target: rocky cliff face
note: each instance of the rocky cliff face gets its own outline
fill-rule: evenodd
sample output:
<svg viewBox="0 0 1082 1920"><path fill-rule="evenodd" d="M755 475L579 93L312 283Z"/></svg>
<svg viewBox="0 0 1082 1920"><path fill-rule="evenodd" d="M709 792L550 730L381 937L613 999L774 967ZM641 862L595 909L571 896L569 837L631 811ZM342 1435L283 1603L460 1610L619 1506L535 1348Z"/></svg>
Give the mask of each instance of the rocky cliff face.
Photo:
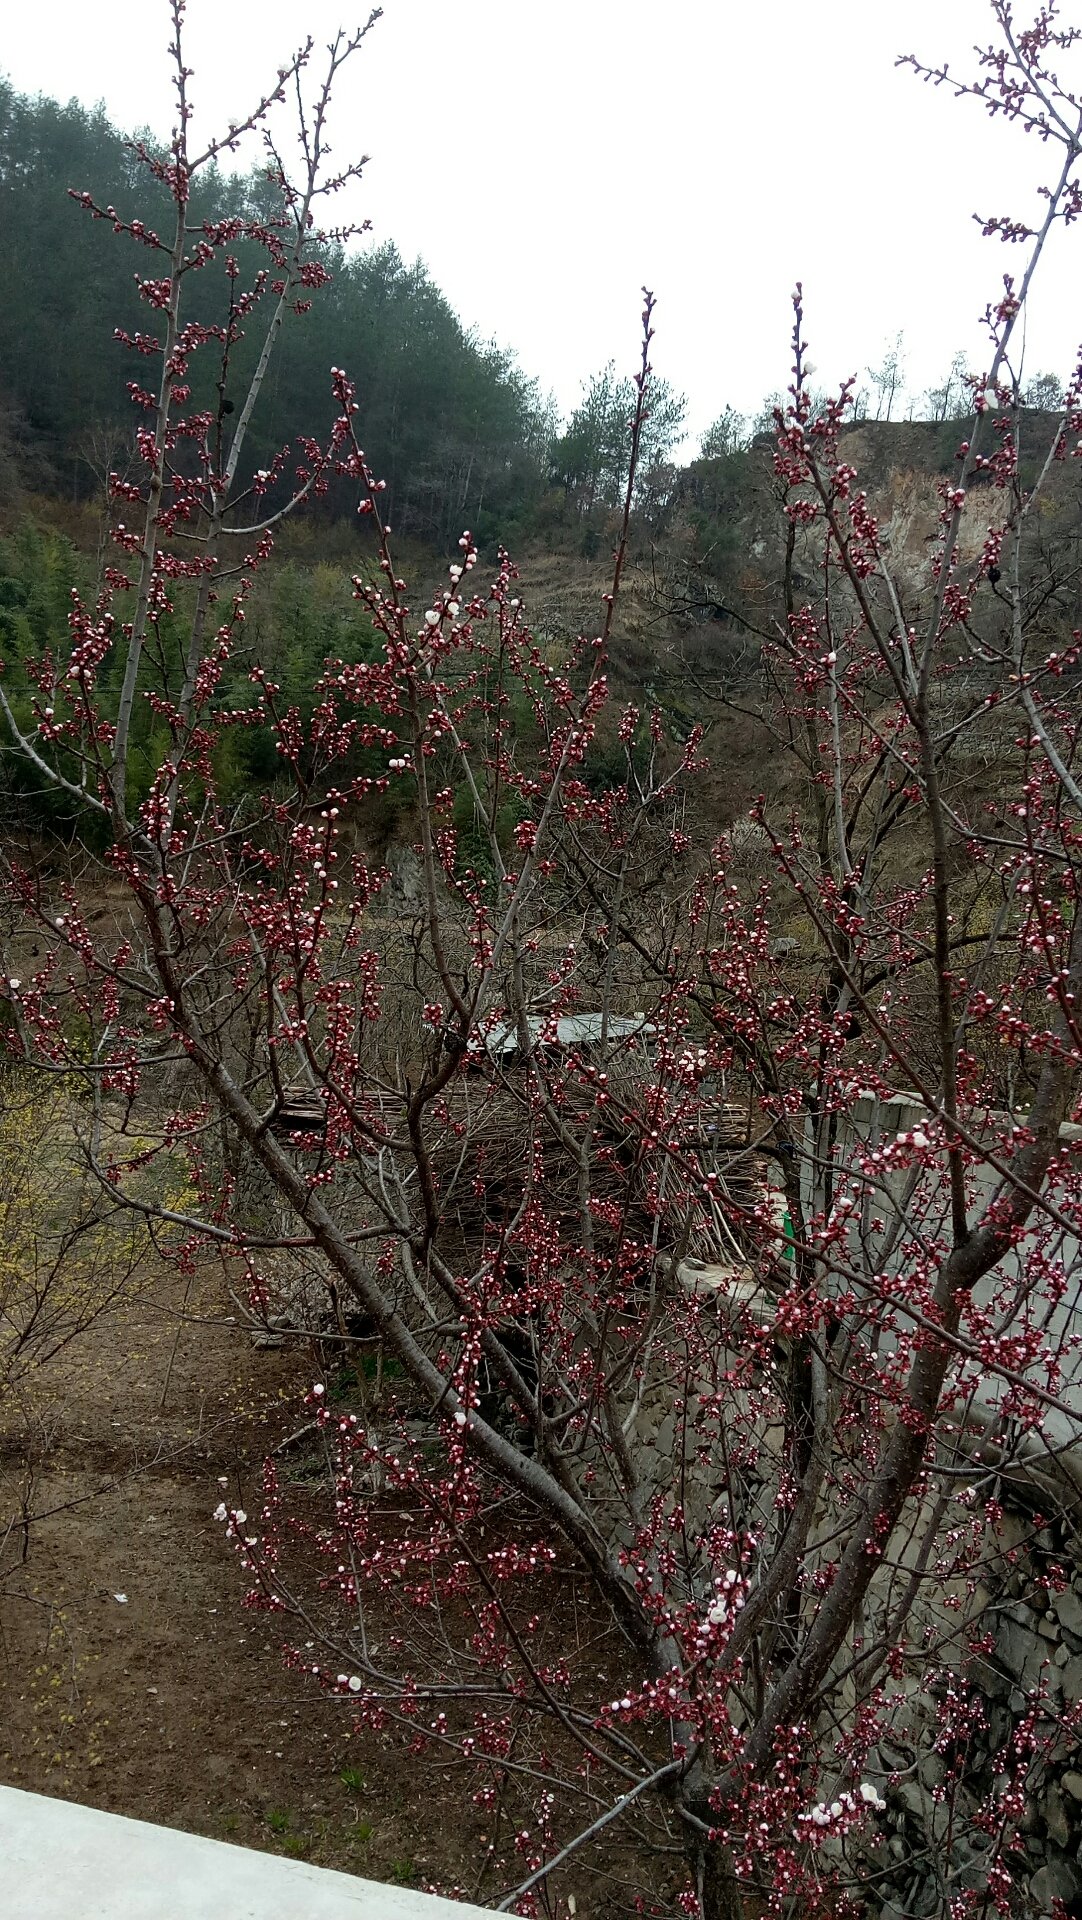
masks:
<svg viewBox="0 0 1082 1920"><path fill-rule="evenodd" d="M772 437L763 434L749 450L719 460L694 462L675 483L667 523L656 547L670 564L691 569L703 590L701 607L688 606L689 617L737 620L751 606L776 608L782 579L785 527L780 511ZM971 429L961 420L945 422L858 422L841 433L838 458L857 472L855 489L864 491L881 528L883 550L901 587L918 597L928 587L943 486L955 482L958 450ZM1040 506L1032 545L1047 567L1056 551L1060 554L1064 579L1078 560L1082 482L1078 459L1071 454L1056 465ZM962 521L961 552L963 563L978 560L988 527L1002 521L1011 499L980 474L971 482ZM1018 481L1023 496L1038 478L1058 426L1057 415L1032 409L1021 416ZM816 542L806 536L797 541L797 592L813 598L819 586ZM1072 604L1082 608L1076 591Z"/></svg>
<svg viewBox="0 0 1082 1920"><path fill-rule="evenodd" d="M726 824L760 791L786 781L785 760L753 718L763 688L759 675L763 645L785 628L786 521L775 471L773 438L764 434L749 449L715 460L699 460L675 477L669 500L654 529L641 529L617 624L612 683L623 698L655 694L676 732L702 719L710 725L714 773L703 785L711 825ZM918 628L930 604L943 489L957 479L959 447L969 431L967 422L864 422L842 432L838 458L857 473L853 491L863 491L879 526L881 552L896 585L906 621ZM1072 450L1056 464L1027 523L1022 590L1026 627L1055 645L1082 625L1082 460ZM955 694L992 670L978 655L981 639L1003 640L1009 627L1008 583L983 577L978 563L990 528L1001 525L1012 507L1012 495L979 475L968 491L961 524L960 562L979 583L971 622L974 656L951 687ZM1017 498L1023 501L1044 466L1059 417L1032 409L1022 419ZM795 605L819 606L822 596L821 527L800 528L792 557L791 584ZM895 615L882 583L871 582L889 627ZM845 589L836 571L832 583L835 612L845 605Z"/></svg>

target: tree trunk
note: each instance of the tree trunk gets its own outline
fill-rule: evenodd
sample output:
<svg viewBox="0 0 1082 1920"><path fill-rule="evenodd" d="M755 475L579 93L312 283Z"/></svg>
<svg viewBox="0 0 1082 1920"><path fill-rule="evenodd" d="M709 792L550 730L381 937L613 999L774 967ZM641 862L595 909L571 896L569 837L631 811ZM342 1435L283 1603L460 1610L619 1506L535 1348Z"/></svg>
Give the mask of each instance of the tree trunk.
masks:
<svg viewBox="0 0 1082 1920"><path fill-rule="evenodd" d="M704 1837L696 1839L695 1872L703 1920L746 1920L746 1911L730 1848L726 1843Z"/></svg>
<svg viewBox="0 0 1082 1920"><path fill-rule="evenodd" d="M746 1920L744 1900L729 1844L723 1840L711 1837L710 1830L720 1816L711 1803L710 1778L700 1759L696 1758L672 1796L679 1813L684 1816L688 1861L698 1896L701 1920Z"/></svg>

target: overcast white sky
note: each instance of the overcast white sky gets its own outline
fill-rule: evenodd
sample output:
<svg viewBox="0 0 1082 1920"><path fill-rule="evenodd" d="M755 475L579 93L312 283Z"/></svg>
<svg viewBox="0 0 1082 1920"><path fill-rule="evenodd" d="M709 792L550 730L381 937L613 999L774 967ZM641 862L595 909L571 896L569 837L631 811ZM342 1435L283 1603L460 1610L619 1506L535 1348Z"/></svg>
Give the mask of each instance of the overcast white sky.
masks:
<svg viewBox="0 0 1082 1920"><path fill-rule="evenodd" d="M1019 132L893 68L896 54L908 50L968 68L967 50L992 34L986 0L664 0L386 0L384 15L340 87L334 128L338 156L372 155L350 209L411 258L419 253L465 323L515 349L521 363L569 411L585 378L612 357L630 370L635 358L641 283L658 293L656 368L689 395L689 426L697 433L729 402L747 412L788 379L791 287L802 278L817 376L832 383L881 359L885 345L901 328L913 394L944 377L956 348L985 364L979 315L1020 253L980 238L972 212L1030 214L1045 152ZM10 0L0 47L0 65L20 90L103 103L120 126L171 127L165 0ZM306 31L321 42L362 15L354 0L189 0L186 43L199 128L236 116ZM1067 372L1082 329L1082 232L1063 235L1029 322L1026 370Z"/></svg>

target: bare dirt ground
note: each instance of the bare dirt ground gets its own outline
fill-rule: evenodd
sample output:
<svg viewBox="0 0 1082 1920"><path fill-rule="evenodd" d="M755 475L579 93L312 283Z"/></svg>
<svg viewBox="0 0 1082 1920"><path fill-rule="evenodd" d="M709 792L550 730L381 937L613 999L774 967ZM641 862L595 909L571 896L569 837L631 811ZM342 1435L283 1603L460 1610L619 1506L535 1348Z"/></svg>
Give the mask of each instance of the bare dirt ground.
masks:
<svg viewBox="0 0 1082 1920"><path fill-rule="evenodd" d="M12 1533L0 1564L0 1778L4 1783L383 1880L460 1889L484 1901L469 1797L456 1782L374 1734L354 1735L347 1714L282 1667L280 1623L272 1616L241 1611L241 1572L211 1516L228 1480L228 1499L256 1506L262 1455L305 1421L299 1398L314 1376L311 1349L256 1350L245 1332L221 1326L221 1294L211 1277L194 1283L185 1301L182 1281L166 1273L67 1350L39 1381L34 1411L39 1455L29 1503L37 1518L25 1540ZM20 1492L25 1428L13 1407L0 1405L0 1539Z"/></svg>

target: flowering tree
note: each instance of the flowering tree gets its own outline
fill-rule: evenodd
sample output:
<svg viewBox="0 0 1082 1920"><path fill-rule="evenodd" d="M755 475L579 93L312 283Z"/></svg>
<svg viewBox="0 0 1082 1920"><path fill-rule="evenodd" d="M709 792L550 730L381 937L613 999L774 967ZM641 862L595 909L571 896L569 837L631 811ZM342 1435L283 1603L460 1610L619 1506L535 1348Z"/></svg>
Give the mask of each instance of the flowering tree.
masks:
<svg viewBox="0 0 1082 1920"><path fill-rule="evenodd" d="M110 936L90 924L93 875L53 887L31 861L5 860L13 957L33 934L39 963L10 965L16 1044L42 1071L79 1077L85 1162L115 1203L137 1211L181 1263L211 1251L266 1319L290 1274L327 1299L338 1332L388 1361L382 1394L332 1406L321 1384L310 1399L334 1489L320 1514L268 1464L261 1519L221 1506L257 1604L281 1613L293 1662L363 1727L400 1726L413 1747L470 1757L488 1870L517 1911L557 1910L562 1866L632 1830L663 1864L636 1884L707 1920L734 1920L752 1893L778 1913L837 1914L886 1873L875 1824L922 1748L937 1747L948 1830L980 1837L979 1869L938 1845L943 1913L1012 1912L1012 1847L1032 1770L1073 1727L1039 1672L1003 1740L996 1781L973 1772L983 1709L958 1677L990 1652L981 1606L1004 1535L1004 1488L1018 1480L1049 1510L1071 1482L1076 1341L1070 1312L1082 1192L1073 1120L1080 1057L1076 637L1058 637L1025 577L1031 526L1082 426L1078 370L1035 485L1019 480L1018 326L1049 231L1079 213L1082 118L1066 76L1077 38L1046 9L1025 34L995 0L996 39L967 93L1038 133L1061 162L1037 227L989 219L1026 260L988 312L989 366L972 380L976 425L942 491L937 547L921 580L895 579L869 502L837 450L850 393L812 409L798 295L792 388L776 425L790 571L768 662L770 722L805 773L779 810L719 836L696 816L702 735L670 748L660 716L628 709L611 721L624 772L602 780L593 753L608 719L607 669L650 388L648 295L620 543L598 630L560 655L533 634L509 558L483 577L469 532L426 607L408 595L341 369L329 439L244 481L243 439L281 322L325 276L314 227L330 81L361 36L336 43L313 108L293 62L304 166L299 185L269 144L281 217L189 230L190 153L180 0L173 0L179 122L168 157L140 149L177 207L175 239L133 234L167 259L143 293L164 331L128 343L162 370L157 395L138 386L142 481L116 481L118 561L96 606L73 602L71 652L28 665L29 687L0 690L12 747L87 813L116 898ZM334 474L355 484L374 559L354 584L373 644L329 661L303 714L243 649L245 603L281 512ZM405 795L416 852L416 897L407 908L365 848L367 808L394 785ZM262 729L281 768L268 792L227 805L220 768L237 729ZM276 301L243 404L224 411L233 358L262 298ZM223 321L186 321L189 278L224 266ZM166 743L143 791L130 762L141 704ZM243 293L232 248L242 236L269 254L268 274ZM219 405L187 413L199 357L211 354ZM801 598L792 562L812 549L822 590ZM972 741L990 770L978 787L957 772ZM780 916L800 928L797 957L776 952Z"/></svg>

